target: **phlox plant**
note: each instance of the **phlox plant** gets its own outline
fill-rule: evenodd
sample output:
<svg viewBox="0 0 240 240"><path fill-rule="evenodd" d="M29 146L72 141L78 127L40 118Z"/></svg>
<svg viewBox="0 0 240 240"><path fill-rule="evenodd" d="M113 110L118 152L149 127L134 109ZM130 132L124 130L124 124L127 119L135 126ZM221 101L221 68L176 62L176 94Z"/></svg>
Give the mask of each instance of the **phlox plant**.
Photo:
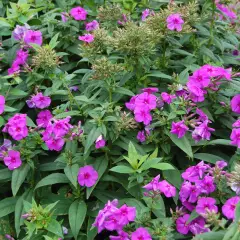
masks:
<svg viewBox="0 0 240 240"><path fill-rule="evenodd" d="M64 239L87 240L101 239L120 240L170 240L175 239L214 240L240 240L240 234L240 69L240 5L238 1L203 0L181 1L138 0L124 1L77 0L61 1L3 0L0 7L0 183L0 239L21 240L60 240Z"/></svg>

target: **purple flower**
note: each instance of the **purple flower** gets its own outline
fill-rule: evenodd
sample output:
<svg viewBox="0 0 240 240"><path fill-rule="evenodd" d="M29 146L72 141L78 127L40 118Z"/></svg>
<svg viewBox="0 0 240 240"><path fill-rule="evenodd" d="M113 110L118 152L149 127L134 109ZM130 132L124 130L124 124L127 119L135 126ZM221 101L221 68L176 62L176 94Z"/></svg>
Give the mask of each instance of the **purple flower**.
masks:
<svg viewBox="0 0 240 240"><path fill-rule="evenodd" d="M207 87L210 83L210 78L206 70L201 68L201 69L196 70L193 74L193 75L189 77L189 83L190 83L201 88Z"/></svg>
<svg viewBox="0 0 240 240"><path fill-rule="evenodd" d="M19 73L20 69L20 66L18 64L14 63L11 67L11 68L8 69L8 75L16 74Z"/></svg>
<svg viewBox="0 0 240 240"><path fill-rule="evenodd" d="M21 26L17 25L15 29L13 31L13 36L15 40L19 41L23 40L25 34L30 28L26 23L25 26Z"/></svg>
<svg viewBox="0 0 240 240"><path fill-rule="evenodd" d="M236 211L235 212L237 204L240 202L240 197L236 196L231 198L226 201L222 208L222 212L227 218L228 219L233 219L234 221L235 217Z"/></svg>
<svg viewBox="0 0 240 240"><path fill-rule="evenodd" d="M160 182L159 181L158 187L160 191L160 192L164 193L164 194L167 198L174 197L176 194L176 188L170 184L165 180L164 180Z"/></svg>
<svg viewBox="0 0 240 240"><path fill-rule="evenodd" d="M96 140L95 144L95 148L98 149L102 148L106 145L106 141L104 140L102 135L100 135Z"/></svg>
<svg viewBox="0 0 240 240"><path fill-rule="evenodd" d="M131 236L131 240L152 240L152 238L147 229L142 227L138 228L135 232L133 232Z"/></svg>
<svg viewBox="0 0 240 240"><path fill-rule="evenodd" d="M74 92L79 90L79 87L77 86L73 86L69 87L70 91L74 91Z"/></svg>
<svg viewBox="0 0 240 240"><path fill-rule="evenodd" d="M159 89L154 87L147 87L149 88L145 88L140 91L144 92L148 92L146 93L151 94L159 91Z"/></svg>
<svg viewBox="0 0 240 240"><path fill-rule="evenodd" d="M46 128L48 124L50 119L53 117L50 111L49 110L45 110L38 113L40 114L37 115L37 119L36 121L39 127Z"/></svg>
<svg viewBox="0 0 240 240"><path fill-rule="evenodd" d="M163 101L168 104L171 104L172 100L176 98L176 96L174 95L169 94L165 92L162 92L161 95Z"/></svg>
<svg viewBox="0 0 240 240"><path fill-rule="evenodd" d="M159 189L159 183L160 175L157 175L156 177L151 180L152 181L143 187L143 188L147 190L148 191L158 191Z"/></svg>
<svg viewBox="0 0 240 240"><path fill-rule="evenodd" d="M27 101L27 103L29 107L34 105L34 107L41 109L43 109L49 106L50 106L51 102L51 98L47 96L45 96L40 92L35 95L34 94L28 103Z"/></svg>
<svg viewBox="0 0 240 240"><path fill-rule="evenodd" d="M0 115L4 112L5 108L5 97L1 95L0 96Z"/></svg>
<svg viewBox="0 0 240 240"><path fill-rule="evenodd" d="M232 127L236 127L239 128L240 126L240 119L239 119L233 123Z"/></svg>
<svg viewBox="0 0 240 240"><path fill-rule="evenodd" d="M95 20L93 20L93 21L86 24L86 31L93 31L99 28L99 23Z"/></svg>
<svg viewBox="0 0 240 240"><path fill-rule="evenodd" d="M79 40L84 41L82 42L90 43L94 41L94 35L90 34L86 34L82 36L79 36Z"/></svg>
<svg viewBox="0 0 240 240"><path fill-rule="evenodd" d="M172 14L168 16L166 20L167 22L167 27L168 29L173 31L174 30L178 31L179 33L182 29L182 25L184 24L184 20L181 18L180 14L176 13L177 14Z"/></svg>
<svg viewBox="0 0 240 240"><path fill-rule="evenodd" d="M61 151L63 146L64 146L65 142L66 141L62 138L60 137L56 137L54 138L50 138L44 142L46 143L46 144L49 149L50 150Z"/></svg>
<svg viewBox="0 0 240 240"><path fill-rule="evenodd" d="M39 31L27 30L24 37L24 41L27 45L32 44L36 44L41 46L42 44L42 33Z"/></svg>
<svg viewBox="0 0 240 240"><path fill-rule="evenodd" d="M179 121L181 122L172 122L172 126L171 133L173 134L175 134L179 137L177 138L181 138L187 133L185 132L189 129L184 123L184 121Z"/></svg>
<svg viewBox="0 0 240 240"><path fill-rule="evenodd" d="M188 220L189 220L190 216L189 214L187 214L183 215L184 216L178 218L176 221L176 227L178 232L184 235L188 234L189 230L189 224L187 224Z"/></svg>
<svg viewBox="0 0 240 240"><path fill-rule="evenodd" d="M145 142L146 138L145 133L144 131L139 131L137 135L137 139L141 142Z"/></svg>
<svg viewBox="0 0 240 240"><path fill-rule="evenodd" d="M131 97L130 101L125 103L125 105L129 110L133 111L134 110L136 105L135 104L136 98L139 96L137 95L132 97Z"/></svg>
<svg viewBox="0 0 240 240"><path fill-rule="evenodd" d="M9 149L8 154L5 158L4 156L4 163L8 168L9 170L13 170L19 168L21 166L22 162L20 158L20 152L14 150L10 150Z"/></svg>
<svg viewBox="0 0 240 240"><path fill-rule="evenodd" d="M10 140L6 139L5 138L2 146L0 146L0 159L2 159L6 156L7 156L8 149L9 150L12 146L12 144Z"/></svg>
<svg viewBox="0 0 240 240"><path fill-rule="evenodd" d="M227 6L223 4L216 4L216 5L218 9L219 10L230 19L237 19L237 15L232 11Z"/></svg>
<svg viewBox="0 0 240 240"><path fill-rule="evenodd" d="M148 108L136 108L134 111L135 116L135 120L138 122L143 122L145 126L146 125L149 125L152 120L152 117Z"/></svg>
<svg viewBox="0 0 240 240"><path fill-rule="evenodd" d="M179 194L179 197L181 201L182 202L186 202L188 200L189 203L195 203L198 199L199 195L201 194L201 190L199 186L193 185L189 182L187 181L182 184Z"/></svg>
<svg viewBox="0 0 240 240"><path fill-rule="evenodd" d="M206 214L208 210L209 211L217 213L218 211L218 207L215 205L216 201L214 198L208 197L203 197L198 200L196 208L196 212L199 214Z"/></svg>
<svg viewBox="0 0 240 240"><path fill-rule="evenodd" d="M201 192L208 195L209 194L215 191L216 187L214 183L214 178L210 176L205 176L199 183L201 188Z"/></svg>
<svg viewBox="0 0 240 240"><path fill-rule="evenodd" d="M239 94L235 96L234 96L231 101L230 103L232 111L236 113L240 114L240 94Z"/></svg>
<svg viewBox="0 0 240 240"><path fill-rule="evenodd" d="M24 65L26 62L28 58L28 51L23 51L25 50L21 49L17 51L16 56L16 60L15 58L14 64L19 65Z"/></svg>
<svg viewBox="0 0 240 240"><path fill-rule="evenodd" d="M200 217L197 218L190 222L189 230L195 235L196 235L206 232L210 231L209 229L204 227L205 226L205 222L204 218Z"/></svg>
<svg viewBox="0 0 240 240"><path fill-rule="evenodd" d="M195 129L192 134L193 139L197 142L202 139L210 140L211 135L212 134L210 133L215 131L215 129L208 127L208 121L205 121L197 127L195 127Z"/></svg>
<svg viewBox="0 0 240 240"><path fill-rule="evenodd" d="M156 101L157 99L155 95L147 93L148 92L144 92L144 93L139 94L137 98L135 100L135 111L138 108L142 109L143 108L149 108L147 109L151 110L156 108Z"/></svg>
<svg viewBox="0 0 240 240"><path fill-rule="evenodd" d="M215 165L219 168L222 169L224 168L229 164L223 160L219 160L221 161L217 161Z"/></svg>
<svg viewBox="0 0 240 240"><path fill-rule="evenodd" d="M92 187L92 186L96 184L98 177L98 173L91 165L87 165L85 166L80 168L78 174L78 182L80 186Z"/></svg>
<svg viewBox="0 0 240 240"><path fill-rule="evenodd" d="M150 10L149 9L145 9L142 13L142 18L141 16L142 21L145 21L146 19L150 14Z"/></svg>
<svg viewBox="0 0 240 240"><path fill-rule="evenodd" d="M237 128L233 129L230 137L231 141L231 144L234 145L236 145L239 149L240 147L240 128L236 129Z"/></svg>
<svg viewBox="0 0 240 240"><path fill-rule="evenodd" d="M122 226L126 225L130 222L133 222L135 220L136 216L136 208L134 207L128 207L125 203L121 208L120 206L118 213L117 212L118 217L117 217L119 220L119 224Z"/></svg>
<svg viewBox="0 0 240 240"><path fill-rule="evenodd" d="M116 236L111 236L113 235L109 236L110 238L110 240L129 240L129 236L126 232L122 231L118 231L118 234L120 235Z"/></svg>
<svg viewBox="0 0 240 240"><path fill-rule="evenodd" d="M67 228L63 226L62 228L64 236L65 235L69 234L68 233L68 229Z"/></svg>
<svg viewBox="0 0 240 240"><path fill-rule="evenodd" d="M87 14L88 14L86 10L83 8L79 6L74 8L73 8L70 10L70 14L74 19L78 21L82 20L86 20Z"/></svg>
<svg viewBox="0 0 240 240"><path fill-rule="evenodd" d="M67 13L66 12L62 12L61 15L62 22L64 22L64 23L68 21L67 17Z"/></svg>

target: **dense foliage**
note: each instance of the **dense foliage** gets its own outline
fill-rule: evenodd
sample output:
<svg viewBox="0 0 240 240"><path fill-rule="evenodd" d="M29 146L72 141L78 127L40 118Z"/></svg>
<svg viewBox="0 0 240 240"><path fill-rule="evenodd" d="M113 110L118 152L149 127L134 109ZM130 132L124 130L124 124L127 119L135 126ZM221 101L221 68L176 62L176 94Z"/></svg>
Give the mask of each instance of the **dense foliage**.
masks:
<svg viewBox="0 0 240 240"><path fill-rule="evenodd" d="M0 4L0 55L1 59L0 104L0 187L0 239L42 239L49 240L70 239L87 240L100 239L123 240L165 240L169 239L240 240L240 120L240 75L239 71L240 5L238 1L190 0L175 1L153 0L24 0L14 1L2 0Z"/></svg>

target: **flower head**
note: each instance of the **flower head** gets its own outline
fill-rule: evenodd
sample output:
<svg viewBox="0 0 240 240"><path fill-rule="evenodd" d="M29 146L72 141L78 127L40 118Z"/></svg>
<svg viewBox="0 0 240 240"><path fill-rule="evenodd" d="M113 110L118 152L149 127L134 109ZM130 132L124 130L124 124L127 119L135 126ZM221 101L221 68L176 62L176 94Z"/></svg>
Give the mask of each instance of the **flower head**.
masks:
<svg viewBox="0 0 240 240"><path fill-rule="evenodd" d="M131 236L131 240L152 240L152 238L147 229L142 227L138 228L135 232L133 232Z"/></svg>
<svg viewBox="0 0 240 240"><path fill-rule="evenodd" d="M34 95L33 95L31 99L27 101L28 106L31 108L35 107L36 108L43 109L47 107L51 104L51 98L47 96L44 96L41 92Z"/></svg>
<svg viewBox="0 0 240 240"><path fill-rule="evenodd" d="M44 110L38 113L40 114L37 115L37 119L36 121L39 127L41 127L46 128L48 124L50 119L53 117L50 111L48 110Z"/></svg>
<svg viewBox="0 0 240 240"><path fill-rule="evenodd" d="M176 194L176 188L170 184L165 180L164 180L160 182L159 181L158 187L160 191L160 192L164 193L164 194L167 198L174 197Z"/></svg>
<svg viewBox="0 0 240 240"><path fill-rule="evenodd" d="M176 96L174 95L169 94L165 92L162 92L161 95L163 101L168 104L171 104L172 100L176 98Z"/></svg>
<svg viewBox="0 0 240 240"><path fill-rule="evenodd" d="M229 219L235 219L236 207L239 202L240 202L240 197L238 196L236 196L231 198L226 201L222 208L222 213Z"/></svg>
<svg viewBox="0 0 240 240"><path fill-rule="evenodd" d="M13 31L13 36L15 40L19 41L23 40L25 34L28 30L29 29L30 29L29 25L25 24L24 26L17 25Z"/></svg>
<svg viewBox="0 0 240 240"><path fill-rule="evenodd" d="M98 174L96 170L90 165L86 165L86 166L80 168L78 174L78 182L80 186L92 187L96 183L98 178Z"/></svg>
<svg viewBox="0 0 240 240"><path fill-rule="evenodd" d="M99 24L98 21L94 20L93 21L86 24L86 31L93 31L99 28Z"/></svg>
<svg viewBox="0 0 240 240"><path fill-rule="evenodd" d="M9 170L13 170L20 167L22 163L22 162L20 158L20 152L14 150L10 150L9 149L8 154L3 160L4 160L4 164L8 167Z"/></svg>
<svg viewBox="0 0 240 240"><path fill-rule="evenodd" d="M145 9L142 13L142 21L145 21L146 19L150 14L150 10L149 9Z"/></svg>
<svg viewBox="0 0 240 240"><path fill-rule="evenodd" d="M230 103L232 111L236 113L240 114L240 94L239 94L235 96L234 96L231 101Z"/></svg>
<svg viewBox="0 0 240 240"><path fill-rule="evenodd" d="M148 92L144 92L140 94L139 94L137 98L135 100L135 111L138 108L143 109L141 108L146 108L150 110L152 110L156 108L156 101L157 99L155 95L147 93Z"/></svg>
<svg viewBox="0 0 240 240"><path fill-rule="evenodd" d="M158 191L159 189L159 183L160 175L157 175L156 177L151 180L152 181L143 187L143 188L147 190L148 191Z"/></svg>
<svg viewBox="0 0 240 240"><path fill-rule="evenodd" d="M134 111L135 116L135 120L138 122L142 122L146 125L149 125L152 120L152 115L151 117L150 110L147 108L136 108Z"/></svg>
<svg viewBox="0 0 240 240"><path fill-rule="evenodd" d="M145 142L146 138L145 133L144 131L139 131L137 135L137 139L141 142Z"/></svg>
<svg viewBox="0 0 240 240"><path fill-rule="evenodd" d="M84 41L82 42L90 43L94 41L94 35L90 34L86 34L82 36L79 36L79 40Z"/></svg>
<svg viewBox="0 0 240 240"><path fill-rule="evenodd" d="M176 13L177 14L172 14L168 16L166 20L167 22L167 28L172 31L175 30L179 32L182 30L182 25L184 24L184 20L181 18L180 14Z"/></svg>
<svg viewBox="0 0 240 240"><path fill-rule="evenodd" d="M5 106L5 97L1 95L0 96L0 115L4 112Z"/></svg>
<svg viewBox="0 0 240 240"><path fill-rule="evenodd" d="M189 230L189 224L187 224L188 220L189 220L190 216L189 214L186 214L180 217L176 220L176 227L178 232L184 235L188 234Z"/></svg>
<svg viewBox="0 0 240 240"><path fill-rule="evenodd" d="M196 212L199 214L205 214L209 211L217 213L218 211L218 207L215 205L216 201L214 198L208 197L203 197L198 200L196 208Z"/></svg>
<svg viewBox="0 0 240 240"><path fill-rule="evenodd" d="M106 145L106 141L104 139L102 135L100 135L96 140L95 144L95 148L97 149L102 148Z"/></svg>
<svg viewBox="0 0 240 240"><path fill-rule="evenodd" d="M175 134L179 137L177 138L181 138L187 133L185 132L189 129L184 123L184 121L179 121L181 122L172 122L172 126L171 133L173 134Z"/></svg>
<svg viewBox="0 0 240 240"><path fill-rule="evenodd" d="M32 44L36 44L41 46L42 44L42 33L40 31L28 30L25 33L24 38L24 42L28 45Z"/></svg>
<svg viewBox="0 0 240 240"><path fill-rule="evenodd" d="M231 144L234 145L236 145L239 149L240 147L240 128L236 129L235 127L232 131L231 136L230 134Z"/></svg>
<svg viewBox="0 0 240 240"><path fill-rule="evenodd" d="M73 7L70 11L70 14L74 19L78 21L81 20L86 20L87 14L88 14L86 10L83 8L79 6L74 8Z"/></svg>

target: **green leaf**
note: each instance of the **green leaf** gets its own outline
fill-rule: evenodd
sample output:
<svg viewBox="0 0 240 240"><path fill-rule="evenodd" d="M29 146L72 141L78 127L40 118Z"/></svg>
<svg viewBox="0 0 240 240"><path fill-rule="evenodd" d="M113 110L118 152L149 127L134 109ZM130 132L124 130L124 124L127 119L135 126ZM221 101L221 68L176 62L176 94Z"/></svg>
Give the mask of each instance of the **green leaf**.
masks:
<svg viewBox="0 0 240 240"><path fill-rule="evenodd" d="M192 158L193 158L193 154L191 145L187 137L185 135L183 138L179 138L175 135L173 134L169 134L169 136L173 142L174 143L181 149L189 156Z"/></svg>
<svg viewBox="0 0 240 240"><path fill-rule="evenodd" d="M240 220L240 201L237 205L235 212L236 214L236 222Z"/></svg>
<svg viewBox="0 0 240 240"><path fill-rule="evenodd" d="M156 77L160 78L167 79L171 80L172 78L172 77L163 73L159 71L153 71L149 74L146 75L149 76Z"/></svg>
<svg viewBox="0 0 240 240"><path fill-rule="evenodd" d="M194 158L195 158L211 163L215 164L216 162L222 159L223 158L212 154L204 153L196 153L198 154L194 154Z"/></svg>
<svg viewBox="0 0 240 240"><path fill-rule="evenodd" d="M58 40L57 42L59 34L58 32L51 40L49 44L50 48L53 49L56 47L59 42Z"/></svg>
<svg viewBox="0 0 240 240"><path fill-rule="evenodd" d="M17 198L13 197L8 197L10 198L4 198L4 199L0 201L0 218L1 218L13 212L14 212L16 203L17 202Z"/></svg>
<svg viewBox="0 0 240 240"><path fill-rule="evenodd" d="M46 229L51 232L60 237L63 237L63 234L61 225L57 220L53 219L52 218L49 224L48 224Z"/></svg>
<svg viewBox="0 0 240 240"><path fill-rule="evenodd" d="M224 236L225 232L226 231L220 231L216 232L208 232L201 234L198 235L193 238L193 240L222 240Z"/></svg>
<svg viewBox="0 0 240 240"><path fill-rule="evenodd" d="M9 93L7 100L13 100L23 98L27 96L28 94L22 90L16 88L12 88Z"/></svg>
<svg viewBox="0 0 240 240"><path fill-rule="evenodd" d="M93 166L94 166L94 168L98 173L98 177L97 181L94 186L90 187L92 188L87 188L86 195L87 200L90 196L92 192L98 183L100 179L106 170L108 166L108 159L106 158L99 158L97 159L96 160L96 161Z"/></svg>
<svg viewBox="0 0 240 240"><path fill-rule="evenodd" d="M223 145L235 147L235 146L230 144L231 141L230 140L222 139L215 139L217 140L213 140L209 142L208 141L208 145Z"/></svg>
<svg viewBox="0 0 240 240"><path fill-rule="evenodd" d="M133 169L137 169L138 165L138 152L137 152L135 147L132 142L129 142L128 151L128 158L126 157L124 157L129 163L132 167Z"/></svg>
<svg viewBox="0 0 240 240"><path fill-rule="evenodd" d="M73 235L76 240L78 235L85 218L87 210L87 207L85 202L83 201L75 200L71 205L69 209L69 222L72 232Z"/></svg>
<svg viewBox="0 0 240 240"><path fill-rule="evenodd" d="M130 167L121 165L121 166L119 165L117 166L116 166L110 169L110 171L116 172L119 173L128 174L136 172Z"/></svg>
<svg viewBox="0 0 240 240"><path fill-rule="evenodd" d="M12 171L11 171L7 168L0 170L0 180L10 180L12 175Z"/></svg>
<svg viewBox="0 0 240 240"><path fill-rule="evenodd" d="M152 159L148 159L145 161L144 162L140 168L140 170L146 170L150 168L156 168L153 166L159 165L157 164L161 164L162 163L158 163L163 159L161 158L154 158Z"/></svg>
<svg viewBox="0 0 240 240"><path fill-rule="evenodd" d="M37 127L33 121L32 120L32 119L27 116L27 126L31 127L35 127L33 128Z"/></svg>
<svg viewBox="0 0 240 240"><path fill-rule="evenodd" d="M134 96L135 94L131 91L128 89L121 87L117 87L114 92L117 93L124 94L122 95Z"/></svg>
<svg viewBox="0 0 240 240"><path fill-rule="evenodd" d="M86 154L89 149L95 141L101 134L100 128L93 127L89 134L88 134L85 144L85 149L84 153Z"/></svg>
<svg viewBox="0 0 240 240"><path fill-rule="evenodd" d="M65 118L69 116L79 116L80 114L80 112L75 110L76 111L70 111L61 113L56 115L55 117L56 119L60 119Z"/></svg>
<svg viewBox="0 0 240 240"><path fill-rule="evenodd" d="M17 196L16 195L20 187L24 181L26 177L27 176L30 169L30 166L28 164L24 164L19 168L14 170L12 176L11 188L12 190L13 196Z"/></svg>
<svg viewBox="0 0 240 240"><path fill-rule="evenodd" d="M39 181L35 188L35 190L38 188L49 185L60 183L69 183L69 179L67 178L65 174L59 173L55 173L51 174L44 178Z"/></svg>
<svg viewBox="0 0 240 240"><path fill-rule="evenodd" d="M16 203L15 210L15 228L17 235L18 236L20 232L20 226L23 224L24 220L21 215L27 212L24 212L24 208L23 203L24 200L29 201L31 201L33 194L33 193L32 189L28 189L17 201Z"/></svg>
<svg viewBox="0 0 240 240"><path fill-rule="evenodd" d="M175 170L175 169L171 164L167 163L158 163L156 164L151 166L151 168L162 170Z"/></svg>
<svg viewBox="0 0 240 240"><path fill-rule="evenodd" d="M77 177L79 169L79 166L76 164L75 164L71 166L66 166L64 169L64 173L65 173L67 177L76 189L77 187Z"/></svg>

